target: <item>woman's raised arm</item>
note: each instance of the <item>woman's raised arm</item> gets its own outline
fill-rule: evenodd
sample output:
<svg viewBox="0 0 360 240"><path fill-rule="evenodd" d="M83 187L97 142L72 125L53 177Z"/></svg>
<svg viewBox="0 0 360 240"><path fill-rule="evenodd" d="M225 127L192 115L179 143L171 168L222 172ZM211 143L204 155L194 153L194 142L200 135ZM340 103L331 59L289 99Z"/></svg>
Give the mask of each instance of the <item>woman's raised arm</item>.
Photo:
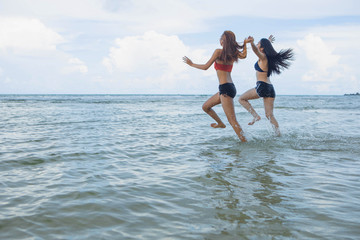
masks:
<svg viewBox="0 0 360 240"><path fill-rule="evenodd" d="M254 38L251 36L248 37L248 42L252 43L251 44L252 49L255 54L259 57L259 59L263 60L266 59L266 55L263 53L261 53L254 43Z"/></svg>
<svg viewBox="0 0 360 240"><path fill-rule="evenodd" d="M245 59L247 56L247 45L245 45L249 42L248 41L246 38L244 41L244 46L242 51L238 53L240 54L237 56L241 59Z"/></svg>
<svg viewBox="0 0 360 240"><path fill-rule="evenodd" d="M189 58L185 56L183 57L183 61L190 66L196 68L203 70L207 70L214 62L220 55L222 50L220 49L216 49L213 54L211 58L206 62L208 63L202 64L196 64L192 62Z"/></svg>

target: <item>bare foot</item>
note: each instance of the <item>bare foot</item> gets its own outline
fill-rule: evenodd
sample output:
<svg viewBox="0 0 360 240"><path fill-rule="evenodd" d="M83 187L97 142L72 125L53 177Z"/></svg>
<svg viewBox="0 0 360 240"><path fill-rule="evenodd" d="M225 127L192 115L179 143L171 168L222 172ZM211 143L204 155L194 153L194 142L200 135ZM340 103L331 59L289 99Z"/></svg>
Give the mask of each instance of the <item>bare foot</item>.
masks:
<svg viewBox="0 0 360 240"><path fill-rule="evenodd" d="M254 117L254 118L250 123L249 121L248 125L252 125L256 122L262 119L261 118L260 116L256 116L258 117Z"/></svg>
<svg viewBox="0 0 360 240"><path fill-rule="evenodd" d="M239 139L243 142L247 142L247 141L244 135L240 136Z"/></svg>
<svg viewBox="0 0 360 240"><path fill-rule="evenodd" d="M222 124L213 123L212 122L211 127L216 128L226 128L226 125Z"/></svg>
<svg viewBox="0 0 360 240"><path fill-rule="evenodd" d="M279 128L275 128L275 135L278 137L282 136L281 135Z"/></svg>

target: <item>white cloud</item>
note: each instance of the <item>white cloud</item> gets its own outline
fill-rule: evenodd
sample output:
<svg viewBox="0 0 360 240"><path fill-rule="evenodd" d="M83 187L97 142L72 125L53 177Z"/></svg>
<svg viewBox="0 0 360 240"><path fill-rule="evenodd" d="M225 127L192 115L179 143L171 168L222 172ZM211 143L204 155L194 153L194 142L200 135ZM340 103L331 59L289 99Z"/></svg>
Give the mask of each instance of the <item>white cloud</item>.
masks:
<svg viewBox="0 0 360 240"><path fill-rule="evenodd" d="M44 0L22 0L0 1L1 8L0 13L15 15L20 15L32 18L37 18L49 20L60 20L65 19L78 20L76 19L104 22L116 22L120 28L124 29L126 32L141 33L152 29L161 32L192 32L200 30L204 27L201 18L201 10L193 8L190 4L184 1L172 0L165 1L161 0L124 0L120 1L104 0L79 0L75 1L69 0L54 0L50 1Z"/></svg>
<svg viewBox="0 0 360 240"><path fill-rule="evenodd" d="M174 34L206 31L213 27L207 21L219 18L232 16L247 17L253 17L283 19L302 19L321 18L337 16L358 16L360 13L360 2L356 0L344 0L340 2L337 0L293 0L289 3L282 0L267 1L269 0L254 0L249 4L236 0L227 1L226 4L222 4L219 10L219 0L210 0L205 2L189 0L170 0L166 1L162 0L123 0L119 1L111 0L79 0L75 1L69 0L11 0L13 1L0 0L1 9L0 14L20 15L35 18L55 20L70 19L93 20L111 22L117 22L120 28L132 33L142 33L149 30L170 34Z"/></svg>
<svg viewBox="0 0 360 240"><path fill-rule="evenodd" d="M360 84L358 77L356 77L358 73L356 60L352 62L352 58L348 58L350 52L352 56L356 48L360 48L354 45L354 43L346 46L342 43L349 41L348 36L352 32L344 32L345 35L337 34L334 32L337 28L332 29L329 27L320 32L320 30L316 33L309 33L303 38L297 41L297 46L299 55L298 59L298 63L303 66L302 70L304 70L301 79L308 87L317 93L324 94L341 94L347 92L352 92L354 88L358 88Z"/></svg>
<svg viewBox="0 0 360 240"><path fill-rule="evenodd" d="M109 63L118 69L123 72L132 72L143 69L162 72L165 68L172 72L178 72L184 70L184 65L180 64L179 61L184 53L188 51L188 49L177 36L168 36L152 31L150 31L141 36L133 36L115 39L115 47L110 48L110 52L109 57L105 59L105 63L109 68Z"/></svg>
<svg viewBox="0 0 360 240"><path fill-rule="evenodd" d="M65 72L65 73L69 74L70 73L79 72L84 74L88 72L88 68L84 63L84 62L77 58L72 57L68 59L68 64L70 65L64 68Z"/></svg>
<svg viewBox="0 0 360 240"><path fill-rule="evenodd" d="M154 30L158 32L169 33L182 33L203 31L206 26L204 23L204 11L200 9L195 5L186 1L170 0L166 1L160 0L139 0L135 1L128 1L129 5L125 9L120 9L117 13L126 17L127 20L132 23L131 31L142 32L150 30Z"/></svg>
<svg viewBox="0 0 360 240"><path fill-rule="evenodd" d="M110 48L108 57L103 58L103 64L110 72L118 76L125 85L128 84L139 89L146 89L150 87L159 86L170 89L174 88L178 81L185 78L188 66L182 62L182 57L191 50L176 36L169 36L152 31L149 31L140 36L131 36L123 38L119 38L115 40L115 46Z"/></svg>
<svg viewBox="0 0 360 240"><path fill-rule="evenodd" d="M0 51L5 52L11 51L16 54L34 54L40 51L51 51L56 50L56 45L64 42L63 37L56 32L49 28L44 25L40 20L31 18L15 17L0 17Z"/></svg>
<svg viewBox="0 0 360 240"><path fill-rule="evenodd" d="M338 76L338 70L343 71L343 66L340 66L339 63L340 56L333 54L333 50L318 36L311 33L307 35L304 39L296 41L297 43L304 52L307 58L312 64L312 69L303 76L303 81L320 81L331 82L336 80Z"/></svg>
<svg viewBox="0 0 360 240"><path fill-rule="evenodd" d="M90 83L101 85L103 92L140 93L148 92L155 93L198 93L210 93L217 90L217 79L213 68L204 72L185 65L181 59L183 55L188 55L195 63L204 63L209 59L218 42L213 35L228 27L238 33L259 35L266 34L262 28L254 29L246 23L252 22L255 26L269 19L312 19L308 21L294 21L296 32L283 32L286 25L269 27L268 29L279 29L274 34L279 37L276 43L276 49L292 47L296 49L296 60L289 69L280 75L278 82L284 81L280 94L299 94L336 93L347 92L360 84L359 80L358 59L355 53L359 51L360 27L341 24L345 21L355 22L360 14L360 2L356 0L345 0L340 2L336 0L319 1L305 0L295 0L288 3L278 0L254 0L251 5L235 0L229 0L219 10L219 1L211 0L206 2L187 0L120 0L52 0L0 0L0 64L3 70L1 79L10 79L18 87L34 86L34 83L20 81L30 75L38 81L38 86L55 86L51 79L57 78L57 82L63 92L73 92L81 77L94 94L99 90ZM239 93L254 85L253 54L249 48L249 57L239 63L233 72L233 78L238 87ZM286 79L300 80L295 83L305 88L290 87ZM331 21L336 21L338 26L325 25L328 16ZM113 44L109 42L119 36ZM185 33L194 33L198 34L183 35ZM177 36L184 36L184 41ZM67 74L65 79L61 74ZM238 22L233 19L244 20ZM82 76L77 73L87 74Z"/></svg>
<svg viewBox="0 0 360 240"><path fill-rule="evenodd" d="M16 62L20 60L23 64L28 66L33 65L34 68L47 68L51 66L55 68L50 72L55 73L58 69L62 69L61 73L69 74L74 72L87 73L88 69L84 62L68 53L58 50L57 46L67 41L58 33L52 29L46 26L43 22L38 19L33 18L15 17L0 17L0 55L12 61ZM38 63L44 60L43 64L34 64L34 61ZM24 72L27 67L24 66ZM45 69L43 70L39 72L45 72Z"/></svg>
<svg viewBox="0 0 360 240"><path fill-rule="evenodd" d="M307 58L316 65L317 69L322 70L320 71L325 71L332 67L336 66L338 63L340 56L332 54L333 50L334 49L332 49L324 43L324 42L320 37L310 33L302 40L298 40L298 43L305 51Z"/></svg>
<svg viewBox="0 0 360 240"><path fill-rule="evenodd" d="M360 14L360 2L356 0L345 0L341 1L335 0L319 0L315 1L311 0L294 0L290 1L276 0L271 1L265 0L255 0L251 2L253 4L245 4L242 8L241 12L243 16L258 17L264 17L280 19L301 19L322 18L332 16L347 16L345 15L355 16ZM243 3L238 1L233 0L233 4L237 3L238 4ZM238 9L234 8L232 10L233 12L238 11ZM227 5L231 7L232 3Z"/></svg>
<svg viewBox="0 0 360 240"><path fill-rule="evenodd" d="M112 14L107 12L103 10L103 0L54 0L50 1L46 0L13 0L9 1L5 0L0 0L1 8L0 13L8 15L13 15L17 16L19 15L31 18L50 19L69 19L67 18L75 19L104 20L109 20L113 19Z"/></svg>

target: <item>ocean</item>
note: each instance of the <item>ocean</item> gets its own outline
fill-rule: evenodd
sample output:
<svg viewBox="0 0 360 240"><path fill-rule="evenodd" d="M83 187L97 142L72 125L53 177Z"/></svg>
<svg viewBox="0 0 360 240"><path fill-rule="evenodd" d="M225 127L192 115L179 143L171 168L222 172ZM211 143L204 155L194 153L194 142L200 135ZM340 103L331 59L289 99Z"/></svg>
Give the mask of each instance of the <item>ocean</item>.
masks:
<svg viewBox="0 0 360 240"><path fill-rule="evenodd" d="M0 95L0 239L215 239L359 239L360 232L360 96L281 96L276 97L274 113L280 125L282 137L276 137L264 114L262 99L251 102L263 119L252 126L246 125L253 117L235 101L237 118L248 139L248 143L241 143L229 124L226 129L214 129L210 127L212 119L202 111L202 105L209 96L205 95ZM228 124L220 105L215 108L223 120Z"/></svg>

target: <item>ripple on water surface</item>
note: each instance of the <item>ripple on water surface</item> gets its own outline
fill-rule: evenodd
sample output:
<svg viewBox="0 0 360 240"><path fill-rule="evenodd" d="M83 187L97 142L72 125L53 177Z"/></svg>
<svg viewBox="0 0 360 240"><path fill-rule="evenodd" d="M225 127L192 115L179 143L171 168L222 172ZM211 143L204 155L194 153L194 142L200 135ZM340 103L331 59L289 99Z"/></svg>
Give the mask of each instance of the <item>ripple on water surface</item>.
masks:
<svg viewBox="0 0 360 240"><path fill-rule="evenodd" d="M360 134L354 116L360 113L357 103L344 97L280 96L276 99L275 113L282 130L282 137L274 137L271 126L264 119L253 126L246 125L251 116L243 109L236 107L238 119L248 138L249 143L240 143L229 125L226 129L211 129L209 117L202 113L201 106L208 96L79 95L11 96L0 96L0 162L0 239L241 239L330 239L337 237L344 239L356 239L360 234L360 209L357 201L360 197L359 151ZM253 101L254 106L263 117L262 101ZM220 107L214 107L221 117L226 119Z"/></svg>

